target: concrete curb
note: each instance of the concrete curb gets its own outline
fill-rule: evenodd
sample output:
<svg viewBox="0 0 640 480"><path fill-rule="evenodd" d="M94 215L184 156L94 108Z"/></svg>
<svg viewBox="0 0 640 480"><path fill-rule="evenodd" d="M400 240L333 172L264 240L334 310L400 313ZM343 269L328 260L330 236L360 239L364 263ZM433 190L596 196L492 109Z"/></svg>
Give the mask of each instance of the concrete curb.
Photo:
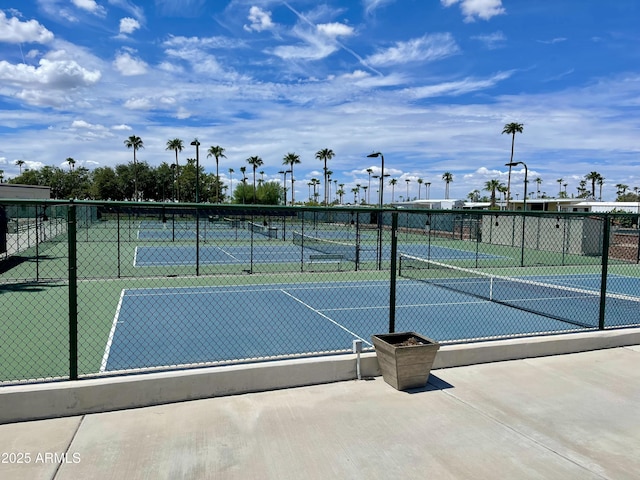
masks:
<svg viewBox="0 0 640 480"><path fill-rule="evenodd" d="M248 364L162 372L85 380L0 387L0 424L32 420L72 416L238 394L357 379L356 354L342 355ZM572 353L640 344L640 329L623 329L610 331L587 332L539 337L532 337L442 346L436 357L433 369L448 368L483 363ZM375 352L366 352L361 355L360 375L365 378L380 375Z"/></svg>

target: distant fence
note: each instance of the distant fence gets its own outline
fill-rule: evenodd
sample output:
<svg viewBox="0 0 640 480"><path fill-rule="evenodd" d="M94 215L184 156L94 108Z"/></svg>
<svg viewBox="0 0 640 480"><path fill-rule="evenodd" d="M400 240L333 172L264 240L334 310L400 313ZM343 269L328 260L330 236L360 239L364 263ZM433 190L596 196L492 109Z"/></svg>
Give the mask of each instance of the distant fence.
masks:
<svg viewBox="0 0 640 480"><path fill-rule="evenodd" d="M358 208L354 207L303 207L105 202L18 201L0 201L0 291L3 301L3 335L0 339L0 383L82 378L172 368L181 368L350 352L352 339L361 338L368 347L371 334L392 330L416 330L445 343L631 326L639 324L640 276L637 229L623 228L636 218L627 214L606 214Z"/></svg>

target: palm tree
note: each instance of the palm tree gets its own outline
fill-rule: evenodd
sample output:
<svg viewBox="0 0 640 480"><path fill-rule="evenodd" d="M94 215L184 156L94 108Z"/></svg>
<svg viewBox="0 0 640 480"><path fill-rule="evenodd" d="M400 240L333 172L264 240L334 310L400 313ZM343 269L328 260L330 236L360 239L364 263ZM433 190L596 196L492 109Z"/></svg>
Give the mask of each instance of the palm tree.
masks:
<svg viewBox="0 0 640 480"><path fill-rule="evenodd" d="M256 171L259 166L263 165L263 160L258 156L253 156L247 159L247 163L251 165L253 170L253 188L254 202L255 204L257 199L256 194L257 193L256 186Z"/></svg>
<svg viewBox="0 0 640 480"><path fill-rule="evenodd" d="M421 187L424 182L422 178L418 178L417 180L418 186L418 200L420 200L421 196Z"/></svg>
<svg viewBox="0 0 640 480"><path fill-rule="evenodd" d="M183 140L178 138L174 138L167 141L165 150L173 150L175 153L176 177L176 198L178 202L180 201L179 190L179 184L180 174L178 158L178 153L182 151L184 147Z"/></svg>
<svg viewBox="0 0 640 480"><path fill-rule="evenodd" d="M219 191L220 187L219 176L219 158L226 158L225 153L224 155L225 150L223 147L217 146L211 146L208 151L207 158L214 156L216 163L216 192L215 196L216 200L216 203L219 203Z"/></svg>
<svg viewBox="0 0 640 480"><path fill-rule="evenodd" d="M442 176L442 178L445 182L445 199L449 199L449 185L453 180L453 176L454 175L449 172L445 172Z"/></svg>
<svg viewBox="0 0 640 480"><path fill-rule="evenodd" d="M134 158L133 162L134 168L134 196L136 201L138 200L137 179L137 160L136 153L140 148L144 148L143 142L141 138L134 135L130 135L124 142L127 148L132 148Z"/></svg>
<svg viewBox="0 0 640 480"><path fill-rule="evenodd" d="M624 184L616 184L615 186L617 189L617 193L616 191L617 196L620 196L625 194L627 189L629 188L629 186Z"/></svg>
<svg viewBox="0 0 640 480"><path fill-rule="evenodd" d="M506 204L506 198L507 186L503 184L501 182L497 188L497 191L501 193L502 195L503 200Z"/></svg>
<svg viewBox="0 0 640 480"><path fill-rule="evenodd" d="M514 148L515 138L516 133L523 133L523 124L512 122L505 125L503 129L502 134L508 134L512 135L511 155L510 159L510 163L513 163ZM507 189L507 209L509 208L510 194L511 171L512 167L509 166L508 178Z"/></svg>
<svg viewBox="0 0 640 480"><path fill-rule="evenodd" d="M591 190L591 194L594 199L596 198L595 195L595 185L597 181L601 178L601 175L597 172L593 171L586 175L585 176L585 180L590 181L592 186Z"/></svg>
<svg viewBox="0 0 640 480"><path fill-rule="evenodd" d="M540 194L540 186L543 182L543 180L539 177L538 176L535 180L535 182L537 185L537 189L536 198L539 198Z"/></svg>
<svg viewBox="0 0 640 480"><path fill-rule="evenodd" d="M559 197L562 191L562 187L564 179L562 178L560 178L556 180L559 184Z"/></svg>
<svg viewBox="0 0 640 480"><path fill-rule="evenodd" d="M366 171L368 174L368 186L369 196L367 199L367 203L370 203L370 194L371 180L371 176L373 172L373 169L371 168L367 168Z"/></svg>
<svg viewBox="0 0 640 480"><path fill-rule="evenodd" d="M246 174L246 168L247 167L244 166L240 167L240 171L242 174L242 180L243 186L242 190L243 200L243 204L245 203L246 199L245 197L246 193L246 179L247 181Z"/></svg>
<svg viewBox="0 0 640 480"><path fill-rule="evenodd" d="M291 203L293 206L295 202L294 193L294 164L301 164L300 156L292 152L288 152L283 158L283 165L288 165L291 173Z"/></svg>
<svg viewBox="0 0 640 480"><path fill-rule="evenodd" d="M406 195L406 201L408 202L410 200L409 195L409 184L411 180L407 178L405 181L407 186Z"/></svg>
<svg viewBox="0 0 640 480"><path fill-rule="evenodd" d="M600 175L597 181L599 188L599 200L602 201L602 190L605 178Z"/></svg>
<svg viewBox="0 0 640 480"><path fill-rule="evenodd" d="M392 188L392 203L394 202L394 198L395 186L397 183L397 179L393 178L389 181L389 184Z"/></svg>
<svg viewBox="0 0 640 480"><path fill-rule="evenodd" d="M74 167L76 162L73 158L69 157L64 161L68 164L70 171L72 171Z"/></svg>
<svg viewBox="0 0 640 480"><path fill-rule="evenodd" d="M15 163L15 165L19 166L19 170L21 176L22 173L22 167L25 163L25 161L23 160L16 160Z"/></svg>
<svg viewBox="0 0 640 480"><path fill-rule="evenodd" d="M351 190L354 195L354 204L358 205L357 204L357 197L359 192L359 188L357 187L355 187L351 189Z"/></svg>
<svg viewBox="0 0 640 480"><path fill-rule="evenodd" d="M324 162L324 169L323 167L324 175L324 202L326 206L328 203L328 195L327 172L327 161L332 159L335 155L333 151L330 149L325 148L325 149L320 150L315 154L315 158Z"/></svg>
<svg viewBox="0 0 640 480"><path fill-rule="evenodd" d="M486 190L491 192L490 203L490 208L493 208L492 209L496 207L496 191L501 185L498 179L493 179L488 181L485 184L485 190Z"/></svg>

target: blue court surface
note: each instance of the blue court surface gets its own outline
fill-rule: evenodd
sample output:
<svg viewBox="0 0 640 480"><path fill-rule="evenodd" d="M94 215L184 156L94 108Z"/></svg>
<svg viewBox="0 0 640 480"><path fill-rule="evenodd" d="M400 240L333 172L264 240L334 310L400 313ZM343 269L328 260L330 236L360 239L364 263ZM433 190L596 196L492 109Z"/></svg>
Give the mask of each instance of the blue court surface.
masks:
<svg viewBox="0 0 640 480"><path fill-rule="evenodd" d="M173 366L283 357L311 353L349 352L353 339L361 339L369 347L371 334L388 332L389 304L389 281L355 281L349 282L279 284L123 290L120 302L106 346L101 368L103 372ZM397 286L396 309L396 331L416 331L440 341L486 338L535 333L569 331L579 328L574 325L416 281L399 280Z"/></svg>
<svg viewBox="0 0 640 480"><path fill-rule="evenodd" d="M254 245L253 248L247 245L231 246L222 246L208 245L200 246L199 261L201 265L265 263L283 263L308 262L311 256L320 252L312 248L302 248L291 243L274 241L267 244ZM196 264L196 246L136 246L133 264L136 267L163 266L191 266ZM500 258L492 255L432 245L427 253L424 245L404 245L400 247L402 253L413 255L419 255L430 254L429 259L448 260L463 260ZM375 246L367 245L360 248L360 261L375 261L377 257ZM388 261L391 257L390 248L385 246L382 252L382 259ZM353 258L355 253L350 252L345 255L345 259Z"/></svg>

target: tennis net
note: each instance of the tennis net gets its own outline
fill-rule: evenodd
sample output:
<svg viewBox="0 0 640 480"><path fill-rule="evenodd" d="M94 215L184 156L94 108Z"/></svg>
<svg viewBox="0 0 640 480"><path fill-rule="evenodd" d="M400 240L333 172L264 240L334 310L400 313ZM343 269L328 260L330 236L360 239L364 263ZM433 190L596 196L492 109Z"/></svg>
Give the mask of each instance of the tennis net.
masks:
<svg viewBox="0 0 640 480"><path fill-rule="evenodd" d="M495 275L472 269L464 268L404 254L399 254L399 276L422 281L440 287L540 315L586 328L598 328L600 313L600 292L595 290L547 283L533 279ZM612 307L612 312L636 310L640 307L640 298L628 295L609 293L606 296L608 306Z"/></svg>
<svg viewBox="0 0 640 480"><path fill-rule="evenodd" d="M271 226L257 223L253 222L247 222L247 229L252 232L264 235L270 238L277 238L278 228Z"/></svg>
<svg viewBox="0 0 640 480"><path fill-rule="evenodd" d="M329 254L342 255L345 260L356 262L358 257L358 248L357 244L345 243L308 235L295 231L292 233L293 243L304 248L309 248L320 252Z"/></svg>

